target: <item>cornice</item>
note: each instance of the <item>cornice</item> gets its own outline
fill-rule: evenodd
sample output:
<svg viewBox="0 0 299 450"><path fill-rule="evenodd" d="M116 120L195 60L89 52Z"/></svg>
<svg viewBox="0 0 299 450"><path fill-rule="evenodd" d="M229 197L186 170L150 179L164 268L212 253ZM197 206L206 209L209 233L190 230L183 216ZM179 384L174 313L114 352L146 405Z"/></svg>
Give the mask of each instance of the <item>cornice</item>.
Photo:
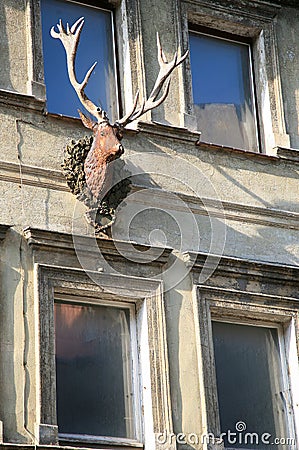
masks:
<svg viewBox="0 0 299 450"><path fill-rule="evenodd" d="M207 269L210 268L217 267L215 274L227 277L245 275L252 279L270 280L285 285L286 283L299 284L299 267L294 266L257 261L233 257L215 255L193 252L185 252L183 257L186 267L191 268L195 272L201 271L205 263Z"/></svg>
<svg viewBox="0 0 299 450"><path fill-rule="evenodd" d="M34 110L38 112L44 112L45 105L45 101L37 98L33 96L15 92L6 90L0 89L0 105L10 106L25 109Z"/></svg>
<svg viewBox="0 0 299 450"><path fill-rule="evenodd" d="M24 237L27 241L29 246L34 250L45 250L51 252L74 252L76 249L87 254L92 254L96 252L95 247L95 241L103 255L107 257L133 260L138 263L153 265L163 265L167 263L172 250L169 248L154 247L126 242L81 235L73 235L71 234L28 227L23 230ZM204 265L214 267L217 261L216 274L221 276L230 277L244 275L257 279L269 279L274 280L279 283L299 283L299 267L294 266L257 261L233 257L215 255L199 252L194 252L190 251L183 254L183 260L187 268L191 268L193 272L201 271Z"/></svg>
<svg viewBox="0 0 299 450"><path fill-rule="evenodd" d="M260 0L255 0L251 1L245 0L219 0L215 1L205 0L183 0L184 3L200 7L204 7L208 8L212 10L229 14L239 14L240 16L261 20L267 22L271 22L281 8L281 4L277 4L277 2Z"/></svg>
<svg viewBox="0 0 299 450"><path fill-rule="evenodd" d="M267 226L271 226L289 229L299 230L299 213L271 208L257 207L259 206L235 203L217 199L201 197L201 198L176 192L170 192L156 188L149 188L135 185L132 192L138 192L138 196L134 196L134 200L150 207L158 206L165 209L170 210L190 212L190 210L195 214L246 223L250 223Z"/></svg>
<svg viewBox="0 0 299 450"><path fill-rule="evenodd" d="M141 192L136 198L143 201L150 206L155 206L157 202L166 208L176 210L181 205L173 199L178 196L186 205L186 211L191 210L194 214L205 215L243 222L289 229L299 229L299 214L291 211L260 207L253 205L249 205L224 201L219 202L208 198L200 198L176 192L170 192L160 189L155 189L150 196L146 193L142 198L142 190L149 189L145 186L135 185L132 190ZM70 192L63 175L62 171L37 167L11 162L0 161L0 180L20 184L64 192ZM290 160L290 154L294 158L298 156L298 150L279 148L284 156ZM217 208L220 203L222 208ZM268 155L264 158L271 158ZM284 160L283 155L280 160Z"/></svg>
<svg viewBox="0 0 299 450"><path fill-rule="evenodd" d="M98 256L99 250L104 257L116 259L123 259L137 263L162 266L167 263L170 254L172 250L158 247L153 247L145 245L136 244L124 241L119 241L103 238L97 238L93 236L82 235L78 235L61 232L44 230L35 228L28 227L23 230L24 237L27 241L29 246L34 250L45 250L51 252L70 253L80 252L80 254L93 255Z"/></svg>
<svg viewBox="0 0 299 450"><path fill-rule="evenodd" d="M69 189L66 184L65 178L63 175L62 171L61 171L22 164L12 162L0 161L0 180L10 182L27 185L31 186L35 186L47 189L52 189L62 191L69 192Z"/></svg>

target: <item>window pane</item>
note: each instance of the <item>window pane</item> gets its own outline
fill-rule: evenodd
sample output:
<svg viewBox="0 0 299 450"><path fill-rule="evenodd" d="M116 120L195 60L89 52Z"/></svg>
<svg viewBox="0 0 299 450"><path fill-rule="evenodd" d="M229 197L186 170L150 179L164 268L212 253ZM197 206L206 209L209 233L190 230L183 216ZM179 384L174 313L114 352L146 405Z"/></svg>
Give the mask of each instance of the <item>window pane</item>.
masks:
<svg viewBox="0 0 299 450"><path fill-rule="evenodd" d="M133 405L131 354L129 315L129 309L98 305L79 305L64 303L55 303L56 366L57 388L57 405L58 427L60 433L75 434L82 434L134 438Z"/></svg>
<svg viewBox="0 0 299 450"><path fill-rule="evenodd" d="M190 33L190 51L194 108L197 119L198 128L202 133L201 139L205 142L209 142L221 145L226 145L248 150L257 151L258 146L254 102L252 91L252 73L250 63L250 49L248 45L196 33Z"/></svg>
<svg viewBox="0 0 299 450"><path fill-rule="evenodd" d="M244 443L244 436L246 432L257 433L260 437L264 433L270 433L273 439L290 437L286 431L285 423L287 411L283 395L284 391L277 329L262 327L241 325L218 322L213 322L213 335L217 382L218 397L220 414L221 432L225 433L228 429L236 433L236 423L242 421L246 423L247 428L240 443L230 444L225 442L226 447L261 449L270 447L260 442L257 446L256 441ZM276 450L281 447L272 444L271 448Z"/></svg>
<svg viewBox="0 0 299 450"><path fill-rule="evenodd" d="M114 55L112 29L112 21L111 12L67 1L57 0L41 0L42 18L44 65L47 99L47 107L49 112L75 117L79 117L77 109L84 109L79 101L75 92L69 81L67 72L65 51L60 41L51 37L50 32L51 27L57 24L61 18L65 27L67 22L71 25L80 17L85 17L85 23L81 35L76 58L76 71L78 82L82 81L87 71L96 60L97 64L85 89L87 96L96 104L106 110L109 117L113 119L117 111Z"/></svg>

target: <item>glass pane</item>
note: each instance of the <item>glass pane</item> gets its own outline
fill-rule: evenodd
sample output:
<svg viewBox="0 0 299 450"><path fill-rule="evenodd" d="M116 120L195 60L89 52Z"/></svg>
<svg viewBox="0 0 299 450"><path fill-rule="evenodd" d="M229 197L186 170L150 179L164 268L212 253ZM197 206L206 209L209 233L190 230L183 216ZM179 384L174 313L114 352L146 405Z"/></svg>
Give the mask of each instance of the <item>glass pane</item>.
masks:
<svg viewBox="0 0 299 450"><path fill-rule="evenodd" d="M260 449L266 449L270 447L274 450L281 448L275 444L269 445L262 443L260 437L265 433L271 434L271 442L276 438L283 438L290 437L286 431L286 418L287 410L283 395L284 391L277 329L264 327L241 325L218 322L213 322L213 338L216 368L217 384L221 428L221 432L225 433L229 430L236 434L236 424L241 421L246 423L246 430L241 435L241 442L233 443L225 440L225 447ZM246 444L245 433L258 433L259 439L248 436Z"/></svg>
<svg viewBox="0 0 299 450"><path fill-rule="evenodd" d="M60 433L75 434L82 434L134 438L132 377L129 317L129 309L97 305L80 305L64 303L55 303L56 366L58 428Z"/></svg>
<svg viewBox="0 0 299 450"><path fill-rule="evenodd" d="M96 104L106 110L109 117L113 119L117 109L116 100L115 72L111 12L67 1L55 0L41 0L43 38L44 70L47 95L47 107L49 112L75 117L79 117L77 109L84 110L74 90L69 81L67 72L65 51L60 41L51 37L50 30L61 18L65 27L67 22L71 25L80 17L85 17L85 22L81 35L76 58L76 71L78 82L82 81L87 71L96 60L97 64L85 89L87 96Z"/></svg>
<svg viewBox="0 0 299 450"><path fill-rule="evenodd" d="M250 65L250 49L248 45L200 34L190 33L190 51L194 108L197 119L198 129L202 132L201 141L254 151L258 151L258 146L254 102L252 91L252 73Z"/></svg>

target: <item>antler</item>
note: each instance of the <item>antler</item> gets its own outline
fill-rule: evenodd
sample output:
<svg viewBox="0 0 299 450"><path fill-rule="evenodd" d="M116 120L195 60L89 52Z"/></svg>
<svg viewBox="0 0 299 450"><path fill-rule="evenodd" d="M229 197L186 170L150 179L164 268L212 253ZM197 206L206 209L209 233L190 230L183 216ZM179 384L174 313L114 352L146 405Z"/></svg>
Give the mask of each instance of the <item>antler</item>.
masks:
<svg viewBox="0 0 299 450"><path fill-rule="evenodd" d="M65 29L60 18L58 26L59 33L55 31L53 26L50 32L52 37L56 39L60 39L66 52L68 73L70 81L76 92L80 101L87 111L95 117L97 118L98 122L107 121L106 112L94 104L87 96L84 91L93 70L97 63L96 61L86 73L84 80L80 83L77 81L75 71L75 59L80 36L84 23L84 17L80 17L70 28L68 22Z"/></svg>
<svg viewBox="0 0 299 450"><path fill-rule="evenodd" d="M176 52L172 61L168 63L163 51L158 32L157 34L158 62L159 62L160 70L157 79L148 99L149 100L144 100L140 108L137 110L137 106L139 95L139 90L135 97L133 106L130 112L121 119L116 122L123 127L124 127L129 123L135 120L148 111L160 105L166 98L168 94L170 85L170 80L169 76L176 67L184 61L190 51L188 49L182 57L178 58L177 52ZM163 93L159 99L157 99L165 82L166 81L165 89Z"/></svg>

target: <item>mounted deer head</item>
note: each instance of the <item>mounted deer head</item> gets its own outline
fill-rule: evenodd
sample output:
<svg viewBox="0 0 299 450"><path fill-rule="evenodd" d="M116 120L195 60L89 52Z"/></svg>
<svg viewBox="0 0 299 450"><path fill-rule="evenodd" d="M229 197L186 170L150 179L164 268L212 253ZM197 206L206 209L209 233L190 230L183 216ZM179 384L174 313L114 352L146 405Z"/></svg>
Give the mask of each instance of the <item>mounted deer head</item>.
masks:
<svg viewBox="0 0 299 450"><path fill-rule="evenodd" d="M80 116L83 124L94 132L94 138L92 146L86 158L84 165L85 176L87 185L94 197L98 200L109 187L111 176L108 172L108 163L111 161L120 157L124 150L120 142L122 138L122 132L124 127L131 122L137 119L145 113L160 105L166 98L169 92L170 80L170 75L175 68L184 61L188 54L188 50L183 56L179 58L176 52L172 61L168 62L162 49L158 33L157 36L158 59L160 70L154 86L147 100L143 100L142 104L138 108L139 92L136 94L131 111L113 124L110 124L109 120L105 111L93 103L87 96L84 91L89 79L96 64L95 62L87 72L82 82L78 83L75 72L75 60L80 36L84 23L84 18L81 17L70 27L68 23L65 30L61 20L57 23L58 33L52 26L51 33L52 38L60 39L65 49L66 53L68 73L70 81L78 96L81 103L91 115L96 118L96 122L86 117L83 113L79 111Z"/></svg>

